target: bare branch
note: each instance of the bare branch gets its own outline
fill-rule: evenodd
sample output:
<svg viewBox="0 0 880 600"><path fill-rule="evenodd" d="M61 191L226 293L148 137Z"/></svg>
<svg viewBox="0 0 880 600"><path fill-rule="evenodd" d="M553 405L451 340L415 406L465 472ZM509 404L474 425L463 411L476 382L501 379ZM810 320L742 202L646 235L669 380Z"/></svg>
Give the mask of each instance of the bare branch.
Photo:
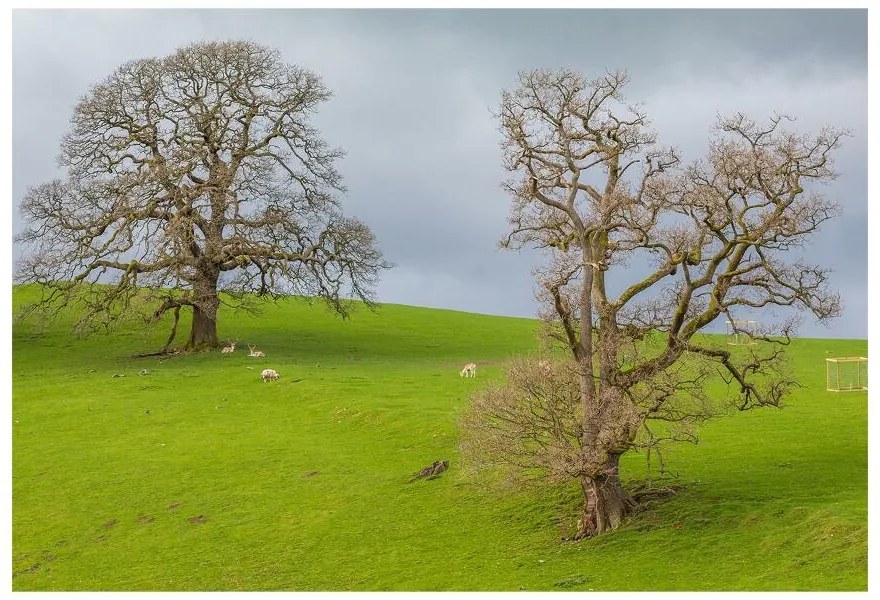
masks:
<svg viewBox="0 0 880 600"><path fill-rule="evenodd" d="M20 207L30 226L17 239L28 248L17 274L18 281L38 283L54 288L45 301L65 303L78 293L77 284L110 283L111 287L91 286L88 308L92 318L115 311L142 288L160 298L164 289L189 290L188 306L212 324L216 318L219 287L236 295L252 290L275 298L294 292L321 297L343 315L350 297L370 302L379 272L388 267L365 224L341 216L338 195L345 190L335 164L343 151L329 146L310 122L315 110L332 95L316 74L282 61L278 52L247 41L192 44L164 58L129 61L92 89L74 109L71 128L62 141L60 164L67 169L67 178L30 189ZM217 335L208 331L210 344Z"/></svg>

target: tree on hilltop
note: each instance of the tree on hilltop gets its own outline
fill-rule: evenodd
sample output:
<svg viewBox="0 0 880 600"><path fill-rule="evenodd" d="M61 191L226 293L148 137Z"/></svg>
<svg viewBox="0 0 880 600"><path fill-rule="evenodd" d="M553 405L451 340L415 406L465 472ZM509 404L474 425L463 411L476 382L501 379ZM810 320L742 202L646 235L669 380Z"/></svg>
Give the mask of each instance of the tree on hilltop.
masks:
<svg viewBox="0 0 880 600"><path fill-rule="evenodd" d="M27 249L16 273L18 282L41 284L44 294L38 305L49 309L70 305L83 309L80 325L109 325L126 314L143 309L154 320L171 310L175 322L166 350L173 341L182 308L193 312L187 349L218 346L217 321L221 290L240 296L247 292L276 297L292 293L320 297L344 316L349 295L369 303L380 271L387 266L368 226L341 213L338 195L345 190L335 164L343 151L328 146L311 122L316 109L332 95L316 74L282 61L277 51L249 42L211 42L189 45L164 58L151 58L126 62L79 101L61 145L60 162L67 176L29 189L20 207L30 226L16 238Z"/></svg>
<svg viewBox="0 0 880 600"><path fill-rule="evenodd" d="M619 460L623 453L665 439L693 439L693 426L731 405L741 410L778 405L796 383L784 368L784 351L795 321L743 332L763 342L734 351L697 334L709 324L736 311L788 307L810 312L822 322L836 316L840 308L840 297L827 288L828 270L800 260L796 252L836 210L835 204L815 191L818 184L833 179L831 156L847 133L828 127L811 136L786 132L785 117L774 117L764 126L740 114L720 119L706 158L684 167L674 150L659 148L641 107L626 105L622 93L628 77L614 72L590 81L575 72L538 70L521 74L518 89L503 92L500 113L505 166L513 175L505 184L512 200L511 231L502 246L543 248L552 258L537 278L549 323L571 357L568 365L517 364L510 370L508 381L478 393L463 420L465 449L483 465L510 465L524 474L578 480L583 492L583 505L575 538L591 537L615 528L636 505L620 482ZM719 374L730 384L726 402L706 389ZM635 261L650 262L647 274L628 267Z"/></svg>

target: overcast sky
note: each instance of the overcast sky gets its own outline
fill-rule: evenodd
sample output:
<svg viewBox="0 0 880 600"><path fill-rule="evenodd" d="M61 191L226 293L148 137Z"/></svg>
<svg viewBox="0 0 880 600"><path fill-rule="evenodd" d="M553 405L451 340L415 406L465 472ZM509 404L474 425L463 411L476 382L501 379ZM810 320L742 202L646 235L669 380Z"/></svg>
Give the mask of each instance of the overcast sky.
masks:
<svg viewBox="0 0 880 600"><path fill-rule="evenodd" d="M631 77L627 99L642 102L663 144L678 146L686 163L703 155L716 116L741 110L760 120L778 112L797 116L796 129L810 131L828 123L853 130L837 157L838 180L823 191L842 205L844 214L825 226L805 252L807 259L834 269L832 284L844 296L844 315L827 329L808 316L801 327L802 336L867 338L867 11L697 11L675 10L344 11L292 10L14 11L13 22L13 231L23 228L16 205L28 187L59 175L55 165L59 142L77 99L125 60L165 55L188 43L203 40L248 39L280 49L285 60L317 72L336 95L321 109L317 122L326 140L348 151L339 166L349 190L343 202L344 210L371 225L385 254L397 267L385 273L378 291L380 301L529 317L537 313L530 270L537 258L533 252L512 253L496 248L506 230L509 200L499 186L503 179L497 122L492 116L502 89L515 87L517 71L541 67L578 69L591 79L607 70L626 69Z"/></svg>

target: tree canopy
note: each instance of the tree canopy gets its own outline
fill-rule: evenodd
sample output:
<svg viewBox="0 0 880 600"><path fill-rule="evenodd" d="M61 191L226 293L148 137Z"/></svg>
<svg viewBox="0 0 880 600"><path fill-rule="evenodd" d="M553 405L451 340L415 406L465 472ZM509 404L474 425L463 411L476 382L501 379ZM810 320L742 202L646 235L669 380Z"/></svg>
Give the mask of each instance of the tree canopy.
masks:
<svg viewBox="0 0 880 600"><path fill-rule="evenodd" d="M69 132L63 138L59 160L67 176L29 189L20 207L30 226L16 238L27 247L16 279L44 285L43 307L73 304L84 308L81 325L110 324L126 313L149 305L152 319L174 310L176 324L182 307L194 311L188 347L215 346L220 289L236 296L248 292L275 297L292 293L321 298L344 315L348 296L370 302L379 273L387 266L368 226L341 213L339 195L345 191L336 164L343 151L326 144L312 122L316 109L332 95L315 73L282 61L278 52L251 42L193 43L166 57L128 61L87 93L75 107Z"/></svg>
<svg viewBox="0 0 880 600"><path fill-rule="evenodd" d="M514 366L507 385L490 388L476 399L464 423L485 459L580 480L585 500L577 537L588 537L616 527L633 505L619 481L619 457L628 450L657 442L649 423L663 420L662 438L693 439L693 425L721 409L706 385L720 373L730 385L732 402L740 409L779 404L796 383L784 367L784 349L796 321L788 319L743 333L763 342L737 352L697 334L721 316L736 324L735 311L788 307L809 312L823 322L839 314L840 298L827 285L829 270L800 260L796 251L836 210L836 204L820 194L816 185L834 178L831 159L847 132L828 127L812 135L785 131L787 117L775 116L763 125L741 114L719 119L707 156L685 166L674 149L660 147L642 108L625 102L626 73L615 72L590 80L571 70L522 72L517 89L503 92L500 111L504 164L513 176L504 184L511 197L511 231L502 246L542 248L551 257L537 277L548 325L567 350L573 366L544 373L542 369ZM551 376L553 381L568 376L578 383L572 387L529 382ZM619 291L610 288L609 272L617 275Z"/></svg>

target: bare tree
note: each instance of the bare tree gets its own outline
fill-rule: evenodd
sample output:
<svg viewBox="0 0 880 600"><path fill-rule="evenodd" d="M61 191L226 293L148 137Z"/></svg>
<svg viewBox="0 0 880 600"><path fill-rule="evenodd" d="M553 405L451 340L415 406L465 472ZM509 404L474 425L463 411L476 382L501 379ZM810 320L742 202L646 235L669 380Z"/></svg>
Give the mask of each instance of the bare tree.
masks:
<svg viewBox="0 0 880 600"><path fill-rule="evenodd" d="M387 267L370 231L362 222L341 215L337 195L345 190L334 164L343 152L328 146L311 123L315 109L332 95L316 74L283 62L276 51L249 42L193 43L167 57L126 62L78 102L70 130L62 140L60 162L68 177L29 189L20 209L31 225L17 239L28 248L17 272L17 281L43 284L42 308L75 305L84 308L81 325L109 324L136 309L148 307L153 319L172 310L175 322L166 349L174 339L181 307L193 310L187 348L216 347L219 289L239 295L249 291L274 297L287 294L319 296L344 315L349 295L369 302L379 272Z"/></svg>
<svg viewBox="0 0 880 600"><path fill-rule="evenodd" d="M619 482L619 458L626 451L656 442L655 437L692 438L692 426L721 408L705 387L717 372L731 385L732 398L739 409L778 404L795 383L785 372L783 358L794 320L748 333L764 342L732 352L698 333L718 317L734 311L784 306L811 312L821 321L839 313L840 298L826 288L827 270L789 258L835 210L834 204L808 188L832 178L831 155L847 133L829 128L809 136L783 131L784 117L775 117L764 127L739 114L719 121L707 158L683 168L675 151L659 149L641 108L625 104L622 95L627 75L615 72L589 82L573 71L538 71L521 74L519 89L503 92L500 115L505 167L514 174L505 186L512 198L512 231L502 246L544 248L553 258L538 279L554 330L572 355L578 402L566 404L544 386L537 395L516 371L507 389L491 389L478 399L466 423L470 435L482 436L493 460L507 452L508 463L577 478L583 489L584 503L576 537L589 537L617 527L634 504ZM628 268L635 261L651 262L647 273ZM616 294L609 289L608 274L616 271ZM564 420L554 416L563 408L575 412ZM654 437L649 421L665 422Z"/></svg>

